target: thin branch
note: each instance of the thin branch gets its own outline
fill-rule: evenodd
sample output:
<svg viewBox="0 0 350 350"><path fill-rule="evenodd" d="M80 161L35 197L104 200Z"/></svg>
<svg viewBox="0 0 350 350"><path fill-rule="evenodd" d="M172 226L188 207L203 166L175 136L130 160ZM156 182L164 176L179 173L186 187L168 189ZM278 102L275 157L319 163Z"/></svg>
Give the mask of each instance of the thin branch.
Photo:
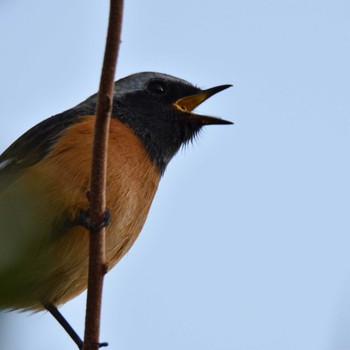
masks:
<svg viewBox="0 0 350 350"><path fill-rule="evenodd" d="M97 350L99 346L100 320L103 281L107 268L105 260L105 230L104 226L106 219L106 176L109 123L112 110L113 97L114 93L114 80L116 63L118 55L122 22L123 0L110 0L110 6L109 21L105 53L101 76L96 112L96 119L93 149L93 154L91 176L91 184L89 196L90 208L90 250L88 288L86 312L84 343L83 350Z"/></svg>

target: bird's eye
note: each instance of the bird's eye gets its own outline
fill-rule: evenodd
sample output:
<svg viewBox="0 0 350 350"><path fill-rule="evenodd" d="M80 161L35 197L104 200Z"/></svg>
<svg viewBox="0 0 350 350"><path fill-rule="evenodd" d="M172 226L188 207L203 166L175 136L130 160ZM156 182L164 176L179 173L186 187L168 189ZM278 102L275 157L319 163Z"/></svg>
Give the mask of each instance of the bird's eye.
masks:
<svg viewBox="0 0 350 350"><path fill-rule="evenodd" d="M164 81L158 80L154 80L150 82L149 82L147 86L147 90L152 93L158 95L163 95L166 93L167 89L166 83Z"/></svg>

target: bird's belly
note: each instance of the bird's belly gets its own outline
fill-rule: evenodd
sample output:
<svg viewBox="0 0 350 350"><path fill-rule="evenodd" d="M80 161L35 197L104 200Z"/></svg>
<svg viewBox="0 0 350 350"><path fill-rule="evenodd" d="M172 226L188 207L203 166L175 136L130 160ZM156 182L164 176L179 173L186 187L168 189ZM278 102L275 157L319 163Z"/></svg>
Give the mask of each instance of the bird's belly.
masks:
<svg viewBox="0 0 350 350"><path fill-rule="evenodd" d="M55 266L51 266L42 274L47 276L47 280L45 283L45 292L40 296L41 303L49 302L58 305L64 303L79 294L87 288L88 268L89 233L84 227L73 227L49 249L50 253L44 260L53 261L52 257L54 256ZM139 202L132 201L128 204L124 203L122 210L113 206L109 206L111 217L111 223L106 230L106 243L105 250L107 269L111 270L117 263L129 250L137 238L144 224L151 204L151 199L146 204L145 201Z"/></svg>
<svg viewBox="0 0 350 350"><path fill-rule="evenodd" d="M25 238L23 234L22 239L27 239L25 246L22 245L20 255L10 254L14 260L0 267L0 308L9 308L39 310L47 303L58 305L64 303L84 291L87 286L89 243L89 233L84 227L70 223L51 229L55 222L49 214L45 217L34 216L29 224L33 228L20 230L27 233ZM110 211L111 222L106 231L106 263L109 270L120 260L131 247L140 233L146 219L156 188L153 183L153 189L152 194L140 190L134 191L129 188L126 192L121 204L118 199L111 198L107 205ZM11 232L18 232L18 226L15 220L11 220L12 227L8 226ZM81 209L87 209L77 205L73 211L77 212ZM21 212L27 211L30 206L22 203L25 207ZM17 245L14 251L19 252L21 245Z"/></svg>

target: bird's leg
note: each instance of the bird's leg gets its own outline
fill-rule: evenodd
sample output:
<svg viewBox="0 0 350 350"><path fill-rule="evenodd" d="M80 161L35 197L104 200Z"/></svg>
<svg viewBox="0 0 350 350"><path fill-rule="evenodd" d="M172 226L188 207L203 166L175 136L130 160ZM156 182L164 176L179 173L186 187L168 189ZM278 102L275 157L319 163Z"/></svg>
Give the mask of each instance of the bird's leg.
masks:
<svg viewBox="0 0 350 350"><path fill-rule="evenodd" d="M79 349L83 349L83 342L81 339L71 326L59 311L54 305L50 304L46 305L45 306L46 310L50 312L50 313L59 323L65 330L74 342L75 342Z"/></svg>
<svg viewBox="0 0 350 350"><path fill-rule="evenodd" d="M51 304L48 304L44 306L47 311L54 317L65 330L71 338L76 344L80 350L84 349L83 348L83 342L79 336L74 330L68 322L59 311L56 306L55 306ZM99 343L99 347L103 347L108 346L108 343L104 342L103 343Z"/></svg>

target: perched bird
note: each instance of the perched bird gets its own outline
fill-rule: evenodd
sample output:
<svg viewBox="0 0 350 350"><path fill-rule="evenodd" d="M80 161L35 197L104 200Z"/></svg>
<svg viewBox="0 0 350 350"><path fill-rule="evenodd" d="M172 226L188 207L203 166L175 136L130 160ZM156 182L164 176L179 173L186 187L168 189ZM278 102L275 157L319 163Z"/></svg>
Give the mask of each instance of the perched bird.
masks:
<svg viewBox="0 0 350 350"><path fill-rule="evenodd" d="M79 224L80 212L88 209L87 193L90 183L91 155L97 95L93 95L75 107L45 120L33 127L13 143L0 157L0 308L39 311L47 308L60 322L61 315L56 308L87 289L89 233ZM168 163L181 146L192 140L204 125L233 123L215 117L200 115L191 112L201 103L214 94L232 85L223 85L203 90L183 80L162 73L142 72L116 81L109 140L107 186L107 206L110 212L111 222L106 231L106 259L109 270L121 259L134 243L144 224L159 183ZM81 346L77 337L76 343Z"/></svg>

